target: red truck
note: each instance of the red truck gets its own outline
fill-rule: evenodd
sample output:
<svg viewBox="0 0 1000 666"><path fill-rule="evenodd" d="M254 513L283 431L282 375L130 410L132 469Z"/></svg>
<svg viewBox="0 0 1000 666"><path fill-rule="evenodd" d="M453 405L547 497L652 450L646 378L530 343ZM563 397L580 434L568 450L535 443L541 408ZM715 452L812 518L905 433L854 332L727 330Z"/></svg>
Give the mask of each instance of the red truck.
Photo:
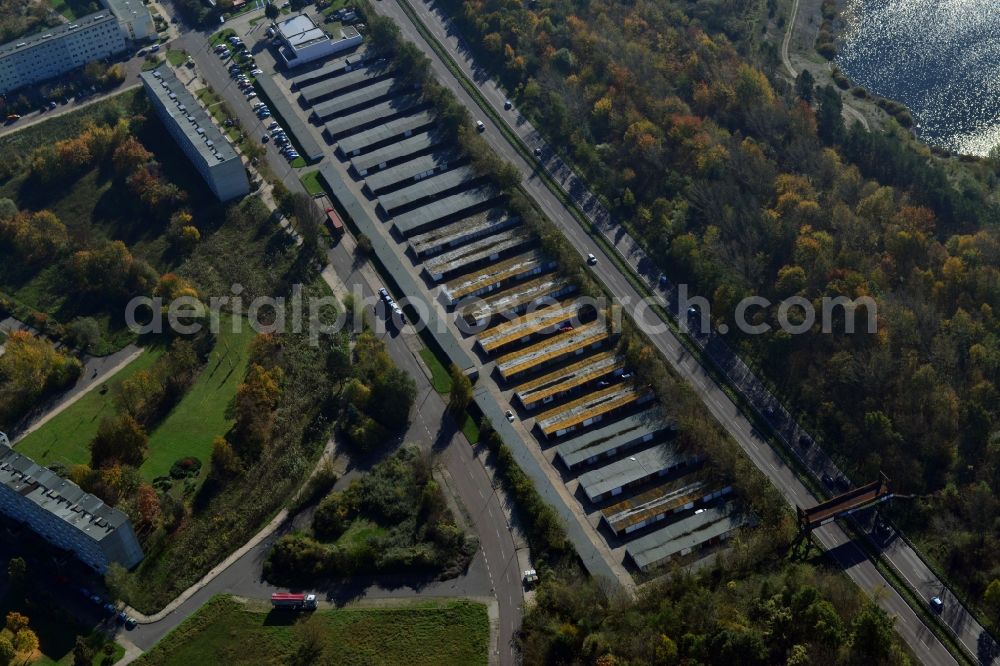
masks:
<svg viewBox="0 0 1000 666"><path fill-rule="evenodd" d="M331 232L336 236L342 235L344 231L344 226L342 221L336 211L332 208L326 208L325 212L330 229Z"/></svg>
<svg viewBox="0 0 1000 666"><path fill-rule="evenodd" d="M271 600L273 608L282 608L296 610L315 609L317 606L316 596L312 594L298 594L283 592L271 594Z"/></svg>

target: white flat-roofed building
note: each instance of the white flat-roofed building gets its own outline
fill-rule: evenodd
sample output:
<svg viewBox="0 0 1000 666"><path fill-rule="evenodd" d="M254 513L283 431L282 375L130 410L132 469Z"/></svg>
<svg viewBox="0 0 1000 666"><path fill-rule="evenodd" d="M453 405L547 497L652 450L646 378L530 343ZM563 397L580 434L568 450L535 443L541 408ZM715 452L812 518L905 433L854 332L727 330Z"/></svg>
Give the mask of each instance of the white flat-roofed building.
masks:
<svg viewBox="0 0 1000 666"><path fill-rule="evenodd" d="M109 10L85 16L70 23L47 29L42 32L0 45L0 94L52 78L96 60L100 60L124 51L127 47L125 34L119 24L119 19Z"/></svg>
<svg viewBox="0 0 1000 666"><path fill-rule="evenodd" d="M0 446L0 512L13 520L23 523L44 539L56 546L73 553L77 558L100 573L104 573L113 561L130 570L142 560L143 553L130 522L125 514L107 505L99 498L85 492L76 485L7 446Z"/></svg>
<svg viewBox="0 0 1000 666"><path fill-rule="evenodd" d="M212 191L220 201L226 201L249 194L249 182L241 159L227 139L215 124L208 112L166 66L139 74L151 103L167 130Z"/></svg>
<svg viewBox="0 0 1000 666"><path fill-rule="evenodd" d="M151 13L142 0L101 0L105 7L115 15L127 39L138 41L158 37Z"/></svg>
<svg viewBox="0 0 1000 666"><path fill-rule="evenodd" d="M335 54L357 46L362 43L362 37L354 27L346 26L338 29L338 34L331 35L315 24L309 16L301 14L277 23L278 34L283 44L279 51L286 65L291 68Z"/></svg>

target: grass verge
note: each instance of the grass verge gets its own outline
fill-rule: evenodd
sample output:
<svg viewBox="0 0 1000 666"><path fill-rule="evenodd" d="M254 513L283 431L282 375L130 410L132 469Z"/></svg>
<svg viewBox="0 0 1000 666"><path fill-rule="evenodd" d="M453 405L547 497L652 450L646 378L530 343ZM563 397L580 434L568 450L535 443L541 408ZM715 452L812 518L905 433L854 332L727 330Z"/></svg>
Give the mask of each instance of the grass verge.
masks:
<svg viewBox="0 0 1000 666"><path fill-rule="evenodd" d="M211 663L269 664L296 663L296 657L303 652L304 643L318 644L325 658L311 658L312 663L363 664L487 664L489 627L485 606L462 600L387 605L375 608L350 608L302 614L271 610L260 605L244 605L225 595L211 600L135 663L145 666L161 665L166 666Z"/></svg>
<svg viewBox="0 0 1000 666"><path fill-rule="evenodd" d="M433 388L440 394L445 395L450 393L452 386L452 380L449 372L434 353L429 348L422 348L419 353L420 356L431 372L432 376L431 381Z"/></svg>
<svg viewBox="0 0 1000 666"><path fill-rule="evenodd" d="M318 170L314 170L300 176L300 180L306 190L310 195L315 197L324 194L325 191L322 185L319 181L319 174Z"/></svg>
<svg viewBox="0 0 1000 666"><path fill-rule="evenodd" d="M168 50L166 53L166 57L169 62L176 67L180 67L186 62L187 56L185 52L177 50Z"/></svg>
<svg viewBox="0 0 1000 666"><path fill-rule="evenodd" d="M479 425L475 419L470 414L466 413L464 422L462 425L462 432L472 445L478 444L481 435Z"/></svg>

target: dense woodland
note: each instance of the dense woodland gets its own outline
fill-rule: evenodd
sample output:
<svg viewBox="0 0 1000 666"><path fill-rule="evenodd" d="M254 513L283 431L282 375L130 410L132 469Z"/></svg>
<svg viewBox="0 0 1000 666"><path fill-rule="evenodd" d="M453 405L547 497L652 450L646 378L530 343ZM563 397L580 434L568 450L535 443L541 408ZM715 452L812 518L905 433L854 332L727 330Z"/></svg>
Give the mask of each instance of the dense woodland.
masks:
<svg viewBox="0 0 1000 666"><path fill-rule="evenodd" d="M1000 523L996 520L1000 465L997 403L1000 362L996 309L1000 304L998 209L992 194L1000 164L992 160L962 162L937 160L893 122L869 135L859 127L845 127L837 90L790 83L762 70L773 58L773 49L757 48L748 27L761 20L756 4L682 1L578 4L555 0L511 4L489 0L443 3L466 32L467 40L606 200L616 217L640 238L675 282L690 282L693 292L710 296L716 321L731 323L735 303L744 296L757 293L774 301L797 294L815 302L823 296L874 297L878 306L878 334L772 334L731 340L792 405L857 480L868 480L884 469L899 490L922 498L895 506L910 533L977 599L1000 572ZM777 328L776 305L758 316Z"/></svg>
<svg viewBox="0 0 1000 666"><path fill-rule="evenodd" d="M796 564L778 573L743 574L713 567L694 573L673 573L640 590L637 602L608 598L593 580L562 578L539 589L535 605L527 612L521 644L526 664L684 664L822 666L845 665L886 666L912 663L897 643L891 620L861 593L850 581L804 564Z"/></svg>

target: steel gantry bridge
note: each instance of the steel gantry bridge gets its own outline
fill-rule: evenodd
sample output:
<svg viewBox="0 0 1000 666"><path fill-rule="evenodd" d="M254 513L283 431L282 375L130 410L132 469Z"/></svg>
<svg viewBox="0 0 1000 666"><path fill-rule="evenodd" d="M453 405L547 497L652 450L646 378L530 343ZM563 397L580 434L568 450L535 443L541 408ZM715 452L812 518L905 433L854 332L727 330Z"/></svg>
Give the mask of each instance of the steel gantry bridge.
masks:
<svg viewBox="0 0 1000 666"><path fill-rule="evenodd" d="M800 527L803 531L808 531L835 520L846 516L857 510L881 503L893 497L890 481L884 473L880 473L879 479L861 487L853 489L807 509L797 507L798 522Z"/></svg>

